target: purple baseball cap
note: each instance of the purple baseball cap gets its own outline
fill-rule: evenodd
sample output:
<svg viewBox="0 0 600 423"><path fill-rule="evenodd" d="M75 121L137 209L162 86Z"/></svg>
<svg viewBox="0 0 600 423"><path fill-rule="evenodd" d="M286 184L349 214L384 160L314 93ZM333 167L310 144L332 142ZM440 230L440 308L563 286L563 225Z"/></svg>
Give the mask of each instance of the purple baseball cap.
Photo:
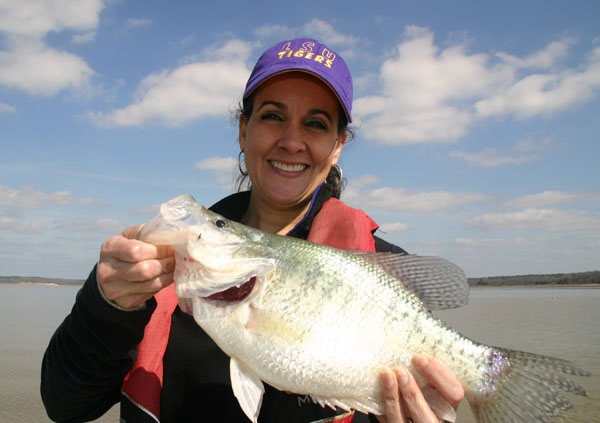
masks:
<svg viewBox="0 0 600 423"><path fill-rule="evenodd" d="M243 96L244 100L262 83L271 77L285 72L298 71L309 73L319 78L329 86L338 98L345 112L348 122L352 122L351 117L353 90L351 74L343 58L323 44L313 39L307 38L297 38L292 40L283 41L268 49L260 56L248 80Z"/></svg>

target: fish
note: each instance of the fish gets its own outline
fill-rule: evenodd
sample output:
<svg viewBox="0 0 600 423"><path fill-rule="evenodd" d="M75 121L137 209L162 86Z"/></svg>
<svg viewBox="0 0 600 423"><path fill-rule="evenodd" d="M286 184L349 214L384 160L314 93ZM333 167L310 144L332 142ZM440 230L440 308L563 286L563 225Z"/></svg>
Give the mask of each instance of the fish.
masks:
<svg viewBox="0 0 600 423"><path fill-rule="evenodd" d="M563 394L588 395L570 376L590 376L589 372L564 359L487 345L469 339L435 316L432 310L459 307L467 303L469 289L464 270L440 257L341 250L299 239L264 232L227 219L199 205L191 195L183 194L161 205L159 214L142 227L137 239L157 245L172 245L175 250L174 284L180 307L193 316L196 322L230 358L230 374L233 393L250 420L257 422L266 383L280 390L308 396L322 406L379 415L385 414L380 376L383 369L400 367L409 370L415 377L432 409L440 419L455 421L456 412L414 369L410 359L419 353L434 357L446 366L460 381L477 422L548 422L573 407Z"/></svg>

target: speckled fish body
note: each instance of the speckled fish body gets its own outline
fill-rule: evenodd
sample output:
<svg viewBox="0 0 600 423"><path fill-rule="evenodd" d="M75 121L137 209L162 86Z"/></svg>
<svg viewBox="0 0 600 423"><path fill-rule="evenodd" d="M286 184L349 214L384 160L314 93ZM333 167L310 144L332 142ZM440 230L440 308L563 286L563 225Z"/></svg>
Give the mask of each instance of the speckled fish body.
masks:
<svg viewBox="0 0 600 423"><path fill-rule="evenodd" d="M411 359L415 354L425 354L438 358L459 379L479 422L547 421L571 405L556 390L584 395L584 390L559 373L587 374L564 360L487 346L467 339L434 316L428 309L456 307L467 302L468 290L464 273L454 265L440 258L348 252L296 239L267 233L230 221L200 206L189 196L181 196L161 206L161 214L146 225L139 239L158 244L172 244L177 251L175 277L176 291L182 306L194 315L196 321L231 359L231 376L234 393L249 418L256 423L264 390L262 380L278 389L308 395L322 405L377 414L385 414L379 379L382 369L392 367L412 368ZM426 395L437 415L445 419L453 419L453 410L435 391L426 390Z"/></svg>

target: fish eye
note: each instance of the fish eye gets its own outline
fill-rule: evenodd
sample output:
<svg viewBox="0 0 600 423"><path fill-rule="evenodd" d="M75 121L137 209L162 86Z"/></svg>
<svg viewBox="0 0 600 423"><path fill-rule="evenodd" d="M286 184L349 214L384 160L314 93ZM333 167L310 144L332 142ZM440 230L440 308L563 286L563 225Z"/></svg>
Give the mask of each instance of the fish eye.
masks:
<svg viewBox="0 0 600 423"><path fill-rule="evenodd" d="M222 228L226 227L226 222L224 220L220 219L219 219L214 222L215 224L218 228Z"/></svg>

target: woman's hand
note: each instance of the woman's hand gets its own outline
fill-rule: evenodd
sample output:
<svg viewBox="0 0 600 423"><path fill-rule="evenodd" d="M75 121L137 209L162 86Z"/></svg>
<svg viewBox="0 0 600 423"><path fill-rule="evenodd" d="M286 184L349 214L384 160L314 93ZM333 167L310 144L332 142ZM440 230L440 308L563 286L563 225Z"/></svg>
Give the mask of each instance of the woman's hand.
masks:
<svg viewBox="0 0 600 423"><path fill-rule="evenodd" d="M127 228L121 235L112 237L103 243L97 270L97 280L106 298L121 307L127 309L133 309L141 306L149 299L162 289L172 283L175 264L174 251L171 246L157 246L134 239L141 228L141 225Z"/></svg>
<svg viewBox="0 0 600 423"><path fill-rule="evenodd" d="M403 369L385 370L381 376L384 395L386 416L377 416L380 423L405 423L409 422L420 423L436 423L440 421L424 399L423 394L412 374L408 371ZM464 397L464 389L454 375L436 359L421 355L413 357L413 363L416 369L446 400L455 409Z"/></svg>

